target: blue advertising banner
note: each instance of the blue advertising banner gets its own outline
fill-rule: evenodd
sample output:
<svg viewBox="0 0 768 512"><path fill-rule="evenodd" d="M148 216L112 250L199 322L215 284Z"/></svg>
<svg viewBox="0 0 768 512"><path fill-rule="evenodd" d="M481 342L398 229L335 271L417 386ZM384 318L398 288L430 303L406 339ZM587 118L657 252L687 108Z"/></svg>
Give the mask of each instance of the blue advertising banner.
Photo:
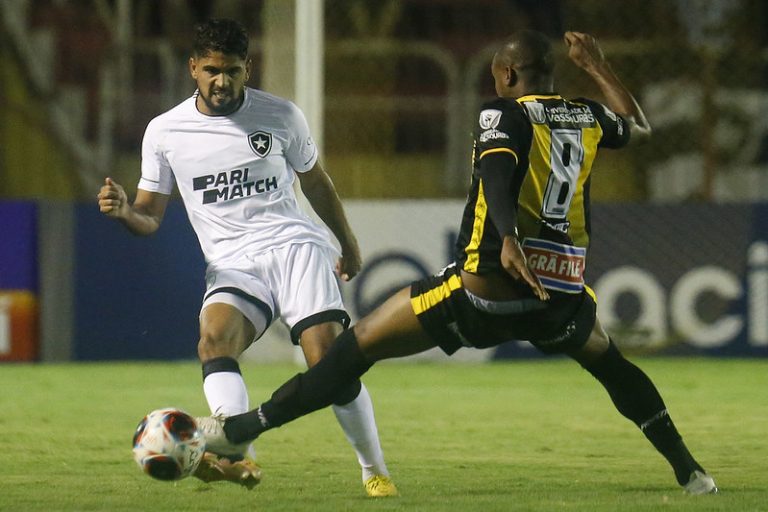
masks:
<svg viewBox="0 0 768 512"><path fill-rule="evenodd" d="M35 203L27 201L2 201L0 205L0 289L37 290L38 285L37 272L37 207Z"/></svg>
<svg viewBox="0 0 768 512"><path fill-rule="evenodd" d="M133 236L118 222L104 216L93 203L78 205L76 209L74 302L76 306L73 333L73 357L80 360L188 359L197 358L198 314L205 286L204 279L205 265L199 245L180 202L171 201L159 231L150 237Z"/></svg>
<svg viewBox="0 0 768 512"><path fill-rule="evenodd" d="M34 202L24 201L2 201L0 205L0 361L27 361L36 360L38 353L38 308L37 293L38 287L37 206Z"/></svg>

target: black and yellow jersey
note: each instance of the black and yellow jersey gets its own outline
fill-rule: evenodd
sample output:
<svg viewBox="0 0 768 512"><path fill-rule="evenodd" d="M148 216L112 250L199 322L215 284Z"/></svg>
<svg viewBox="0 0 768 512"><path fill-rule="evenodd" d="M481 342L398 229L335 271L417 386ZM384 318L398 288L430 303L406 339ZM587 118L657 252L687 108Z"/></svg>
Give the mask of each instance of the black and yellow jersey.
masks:
<svg viewBox="0 0 768 512"><path fill-rule="evenodd" d="M629 130L622 118L601 104L587 99L567 100L556 94L522 96L516 99L498 98L483 105L474 134L473 173L456 247L457 264L466 271L479 274L501 271L500 256L503 236L516 231L521 243L525 238L557 242L585 253L589 243L589 186L591 169L599 147L616 148L624 146L629 141Z"/></svg>

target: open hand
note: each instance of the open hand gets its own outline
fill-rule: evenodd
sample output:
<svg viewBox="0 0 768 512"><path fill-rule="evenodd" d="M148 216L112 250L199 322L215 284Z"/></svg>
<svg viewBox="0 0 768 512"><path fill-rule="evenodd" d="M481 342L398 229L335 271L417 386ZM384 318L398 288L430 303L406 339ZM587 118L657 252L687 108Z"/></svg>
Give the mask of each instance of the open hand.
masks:
<svg viewBox="0 0 768 512"><path fill-rule="evenodd" d="M516 237L512 236L505 236L503 243L501 257L501 263L507 273L517 280L522 280L529 285L532 290L539 300L545 301L549 299L549 295L543 286L538 277L530 268L525 255Z"/></svg>

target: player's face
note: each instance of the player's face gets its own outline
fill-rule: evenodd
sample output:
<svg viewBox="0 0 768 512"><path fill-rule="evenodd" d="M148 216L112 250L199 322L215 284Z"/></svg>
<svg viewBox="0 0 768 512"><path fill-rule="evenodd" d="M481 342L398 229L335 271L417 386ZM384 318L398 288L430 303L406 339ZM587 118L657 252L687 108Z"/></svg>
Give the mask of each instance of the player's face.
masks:
<svg viewBox="0 0 768 512"><path fill-rule="evenodd" d="M251 62L244 60L236 55L231 55L218 52L210 52L204 56L192 57L189 62L190 73L195 80L199 91L197 106L202 113L209 115L227 115L235 111L241 104L244 92L244 87L249 77Z"/></svg>

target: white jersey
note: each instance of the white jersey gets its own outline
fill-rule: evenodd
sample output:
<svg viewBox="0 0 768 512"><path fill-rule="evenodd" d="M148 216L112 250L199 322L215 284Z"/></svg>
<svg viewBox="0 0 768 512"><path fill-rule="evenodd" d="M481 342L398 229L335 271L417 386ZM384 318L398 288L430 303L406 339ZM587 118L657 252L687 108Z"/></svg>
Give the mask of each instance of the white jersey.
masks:
<svg viewBox="0 0 768 512"><path fill-rule="evenodd" d="M189 219L195 231L207 262L218 262L247 253L259 253L291 243L313 242L333 248L327 231L309 218L300 208L293 187L295 172L306 172L314 166L318 156L303 113L289 101L255 89L246 88L244 102L237 111L227 116L207 116L197 110L195 95L152 120L147 127L143 141L140 189L169 195L172 191L174 178L184 202Z"/></svg>

